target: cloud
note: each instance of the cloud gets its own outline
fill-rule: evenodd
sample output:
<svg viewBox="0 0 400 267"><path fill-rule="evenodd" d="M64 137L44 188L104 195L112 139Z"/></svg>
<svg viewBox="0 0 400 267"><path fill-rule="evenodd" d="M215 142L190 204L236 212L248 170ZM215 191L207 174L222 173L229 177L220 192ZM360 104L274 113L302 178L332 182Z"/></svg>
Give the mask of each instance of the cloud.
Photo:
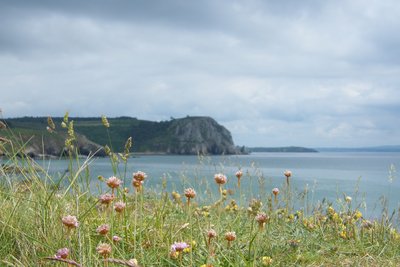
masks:
<svg viewBox="0 0 400 267"><path fill-rule="evenodd" d="M400 80L400 40L398 36L400 5L395 1L258 1L137 1L0 1L0 105L4 116L43 115L62 115L67 110L78 116L117 116L126 115L145 119L160 120L189 115L210 115L230 129L237 144L253 145L294 145L323 146L396 144L400 143L400 130L396 129L400 116L400 94L398 87Z"/></svg>

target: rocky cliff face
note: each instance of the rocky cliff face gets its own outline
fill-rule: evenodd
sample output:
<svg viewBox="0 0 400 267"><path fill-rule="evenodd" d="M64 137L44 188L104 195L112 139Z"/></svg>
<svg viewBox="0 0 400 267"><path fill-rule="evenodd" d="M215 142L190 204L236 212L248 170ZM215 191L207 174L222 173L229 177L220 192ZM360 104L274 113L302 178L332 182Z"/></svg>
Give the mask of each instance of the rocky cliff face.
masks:
<svg viewBox="0 0 400 267"><path fill-rule="evenodd" d="M173 137L167 146L166 151L167 153L178 154L232 154L236 153L235 147L230 133L226 128L219 124L213 119L209 117L188 117L182 119L172 120L170 125L168 131Z"/></svg>

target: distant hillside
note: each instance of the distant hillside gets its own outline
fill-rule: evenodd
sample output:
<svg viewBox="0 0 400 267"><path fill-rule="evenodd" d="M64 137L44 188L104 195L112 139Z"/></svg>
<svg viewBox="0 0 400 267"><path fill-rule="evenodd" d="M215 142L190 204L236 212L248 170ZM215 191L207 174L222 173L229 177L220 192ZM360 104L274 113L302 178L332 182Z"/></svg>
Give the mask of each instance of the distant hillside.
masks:
<svg viewBox="0 0 400 267"><path fill-rule="evenodd" d="M311 152L313 153L318 152L317 150L309 148L299 147L294 146L291 146L287 147L254 147L248 148L246 149L250 152L295 152L300 153Z"/></svg>
<svg viewBox="0 0 400 267"><path fill-rule="evenodd" d="M325 148L317 148L315 149L321 152L400 152L400 145L394 145L392 146L382 146L366 147L350 148L346 148L340 147L342 148L337 147Z"/></svg>
<svg viewBox="0 0 400 267"><path fill-rule="evenodd" d="M112 146L114 151L122 151L125 143L128 138L132 136L133 140L133 152L179 154L234 154L236 152L230 132L224 127L220 125L213 119L209 117L189 117L158 122L142 120L129 117L109 118L110 128L108 128L109 134L103 125L100 118L71 118L68 119L74 121L74 128L81 142L78 147L88 153L88 147L93 152L102 146L107 145ZM63 118L52 118L57 127L55 133L49 133L46 131L47 121L47 117L24 117L24 118L5 119L6 124L10 127L14 134L20 136L25 141L31 139L26 149L26 153L41 154L60 155L63 149L63 142L66 133L64 129L60 127ZM3 129L0 134L7 137Z"/></svg>

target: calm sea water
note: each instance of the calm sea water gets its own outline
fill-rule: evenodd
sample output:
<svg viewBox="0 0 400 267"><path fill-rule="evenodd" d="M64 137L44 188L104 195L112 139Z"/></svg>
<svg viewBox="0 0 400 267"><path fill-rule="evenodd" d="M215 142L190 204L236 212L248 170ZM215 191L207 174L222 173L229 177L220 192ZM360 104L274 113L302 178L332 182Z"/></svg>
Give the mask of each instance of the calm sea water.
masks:
<svg viewBox="0 0 400 267"><path fill-rule="evenodd" d="M149 174L144 187L162 191L162 181L165 180L166 190L176 190L180 192L187 187L194 187L199 194L203 196L201 201L213 201L217 196L217 187L214 182L213 174L221 172L228 176L228 182L226 188L236 190L237 178L233 175L240 167L243 172L241 191L247 200L256 197L265 197L265 192L269 194L274 187L282 188L285 181L283 173L286 169L292 170L293 175L291 179L293 188L299 193L308 188L308 201L315 203L324 199L336 203L338 199L343 199L344 194L352 197L354 203L362 203L362 210L371 216L378 216L382 209L381 200L384 195L388 200L388 205L391 210L398 208L400 203L400 180L396 175L394 169L400 166L400 153L336 153L254 153L247 155L199 157L193 156L152 155L129 158L126 175L126 186L131 187L132 172L140 170ZM91 180L91 186L93 190L106 190L97 179L99 174L107 178L113 174L109 158L97 158L90 164L89 173ZM61 176L67 168L69 162L65 160L47 160L38 162L47 168L51 174ZM124 165L119 166L118 176L124 177Z"/></svg>

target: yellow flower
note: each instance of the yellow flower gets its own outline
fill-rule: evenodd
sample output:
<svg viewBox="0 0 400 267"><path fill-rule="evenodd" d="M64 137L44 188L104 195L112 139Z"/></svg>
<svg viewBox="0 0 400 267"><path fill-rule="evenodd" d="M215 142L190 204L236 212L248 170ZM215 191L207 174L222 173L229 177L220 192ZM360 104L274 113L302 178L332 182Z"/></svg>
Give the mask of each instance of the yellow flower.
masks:
<svg viewBox="0 0 400 267"><path fill-rule="evenodd" d="M339 234L340 237L344 239L347 239L347 235L345 231L341 231Z"/></svg>
<svg viewBox="0 0 400 267"><path fill-rule="evenodd" d="M362 213L361 212L357 210L354 215L354 218L357 220L361 218L362 218Z"/></svg>
<svg viewBox="0 0 400 267"><path fill-rule="evenodd" d="M263 256L265 257L262 257L262 262L263 266L270 266L268 265L272 264L273 261L271 257L267 256Z"/></svg>

